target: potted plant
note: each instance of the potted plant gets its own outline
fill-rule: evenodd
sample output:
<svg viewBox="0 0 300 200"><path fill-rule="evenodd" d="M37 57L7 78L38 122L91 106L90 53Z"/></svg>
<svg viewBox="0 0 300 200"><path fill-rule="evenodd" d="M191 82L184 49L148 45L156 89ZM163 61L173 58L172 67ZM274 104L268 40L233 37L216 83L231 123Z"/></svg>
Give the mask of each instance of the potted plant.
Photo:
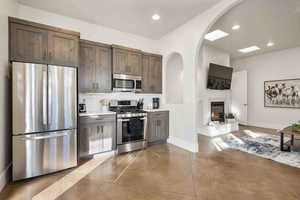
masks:
<svg viewBox="0 0 300 200"><path fill-rule="evenodd" d="M233 113L226 113L225 115L226 123L235 123L236 119L235 121L235 117Z"/></svg>
<svg viewBox="0 0 300 200"><path fill-rule="evenodd" d="M300 132L300 123L294 123L296 124L292 124L292 131L299 132Z"/></svg>

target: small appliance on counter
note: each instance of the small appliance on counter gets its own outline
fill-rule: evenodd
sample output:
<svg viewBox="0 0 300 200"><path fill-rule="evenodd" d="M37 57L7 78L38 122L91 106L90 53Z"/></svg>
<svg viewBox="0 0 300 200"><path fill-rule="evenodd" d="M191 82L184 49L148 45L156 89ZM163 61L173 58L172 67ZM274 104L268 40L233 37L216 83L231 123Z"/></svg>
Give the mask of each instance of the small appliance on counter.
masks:
<svg viewBox="0 0 300 200"><path fill-rule="evenodd" d="M83 103L80 103L79 106L79 113L86 113L86 107L85 100L84 98Z"/></svg>
<svg viewBox="0 0 300 200"><path fill-rule="evenodd" d="M152 101L153 99L152 106L153 104L153 109L159 109L160 105L160 99L158 98L153 98Z"/></svg>
<svg viewBox="0 0 300 200"><path fill-rule="evenodd" d="M137 103L137 109L142 110L144 105L144 101L143 103L144 99L139 99Z"/></svg>

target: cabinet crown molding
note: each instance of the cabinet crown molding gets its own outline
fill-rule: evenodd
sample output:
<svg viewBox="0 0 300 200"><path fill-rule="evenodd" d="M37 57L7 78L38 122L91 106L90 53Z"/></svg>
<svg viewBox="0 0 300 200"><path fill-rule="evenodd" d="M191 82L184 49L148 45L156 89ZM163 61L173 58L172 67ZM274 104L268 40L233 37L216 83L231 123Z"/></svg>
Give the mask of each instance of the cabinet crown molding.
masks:
<svg viewBox="0 0 300 200"><path fill-rule="evenodd" d="M42 24L29 21L26 20L13 17L8 17L9 24L10 23L15 23L24 25L31 26L39 28L56 32L67 33L65 34L73 35L79 37L80 37L80 33L75 31L65 29L51 26L49 25Z"/></svg>

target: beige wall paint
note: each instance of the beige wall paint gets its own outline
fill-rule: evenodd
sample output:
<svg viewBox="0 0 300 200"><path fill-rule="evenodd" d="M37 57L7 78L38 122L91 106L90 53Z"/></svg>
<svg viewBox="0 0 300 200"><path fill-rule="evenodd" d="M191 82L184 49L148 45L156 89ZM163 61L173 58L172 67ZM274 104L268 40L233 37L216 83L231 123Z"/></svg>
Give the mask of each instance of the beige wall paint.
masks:
<svg viewBox="0 0 300 200"><path fill-rule="evenodd" d="M10 132L11 128L11 110L9 109L10 101L10 73L8 61L8 16L14 16L16 12L16 4L15 0L1 0L0 19L0 80L0 192L3 187L7 181L7 175L6 170L11 162L11 150L10 152L11 144L11 136Z"/></svg>

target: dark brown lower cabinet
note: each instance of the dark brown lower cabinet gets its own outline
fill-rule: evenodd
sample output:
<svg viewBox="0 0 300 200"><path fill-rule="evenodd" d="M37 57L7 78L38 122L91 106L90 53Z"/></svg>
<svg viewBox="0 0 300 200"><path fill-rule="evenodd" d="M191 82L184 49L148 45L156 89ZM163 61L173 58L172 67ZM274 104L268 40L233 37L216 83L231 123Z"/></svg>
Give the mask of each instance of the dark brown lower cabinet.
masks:
<svg viewBox="0 0 300 200"><path fill-rule="evenodd" d="M148 115L148 141L149 143L153 143L167 140L169 136L169 111L159 111L157 112L149 112Z"/></svg>
<svg viewBox="0 0 300 200"><path fill-rule="evenodd" d="M112 92L112 76L111 53L111 46L94 42L82 40L80 43L80 57L79 78L78 76L79 84L79 88L80 92L92 92L96 93L107 92Z"/></svg>
<svg viewBox="0 0 300 200"><path fill-rule="evenodd" d="M116 133L116 119L115 115L100 115L91 117L87 116L83 117L80 117L79 147L80 157L81 158L87 157L98 153L110 151L114 150L116 147L115 137Z"/></svg>

